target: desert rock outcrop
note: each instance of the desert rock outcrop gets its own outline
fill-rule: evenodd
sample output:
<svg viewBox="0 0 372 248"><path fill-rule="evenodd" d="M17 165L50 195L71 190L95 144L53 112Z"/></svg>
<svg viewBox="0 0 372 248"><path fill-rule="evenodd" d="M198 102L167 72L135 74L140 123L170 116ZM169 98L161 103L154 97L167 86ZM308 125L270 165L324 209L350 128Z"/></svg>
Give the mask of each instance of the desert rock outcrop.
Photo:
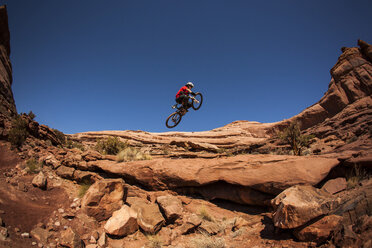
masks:
<svg viewBox="0 0 372 248"><path fill-rule="evenodd" d="M317 157L308 157L288 156L266 155L242 155L238 156L211 160L195 159L183 159L181 168L179 165L179 161L171 159L156 159L152 160L121 163L106 160L96 161L92 161L89 166L93 171L98 169L124 178L126 181L143 185L151 189L156 190L172 189L181 192L191 190L198 192L209 199L225 199L240 203L255 205L265 205L267 200L278 194L285 189L297 184L308 184L315 185L324 179L332 168L339 164L337 159Z"/></svg>

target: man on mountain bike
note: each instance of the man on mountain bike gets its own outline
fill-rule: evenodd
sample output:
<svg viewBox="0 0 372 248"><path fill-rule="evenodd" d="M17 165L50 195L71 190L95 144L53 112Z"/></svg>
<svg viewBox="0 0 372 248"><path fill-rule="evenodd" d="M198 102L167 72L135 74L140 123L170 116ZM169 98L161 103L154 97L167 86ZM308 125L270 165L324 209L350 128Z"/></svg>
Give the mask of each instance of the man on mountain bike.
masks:
<svg viewBox="0 0 372 248"><path fill-rule="evenodd" d="M194 86L195 85L191 82L187 82L185 86L181 87L181 89L177 92L176 97L176 102L183 105L183 106L186 110L191 107L192 104L189 101L190 97L189 94L192 94L190 95L195 96L195 92L194 94L191 90Z"/></svg>

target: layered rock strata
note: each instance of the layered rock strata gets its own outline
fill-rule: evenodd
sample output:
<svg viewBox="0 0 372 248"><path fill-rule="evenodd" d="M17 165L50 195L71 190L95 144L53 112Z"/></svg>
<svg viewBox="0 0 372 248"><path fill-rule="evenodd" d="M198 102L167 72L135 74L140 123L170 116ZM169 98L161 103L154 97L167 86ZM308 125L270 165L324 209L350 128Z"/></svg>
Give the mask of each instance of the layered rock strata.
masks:
<svg viewBox="0 0 372 248"><path fill-rule="evenodd" d="M10 56L10 35L9 31L8 22L7 10L5 6L0 6L0 136L2 136L5 127L9 126L9 119L17 113L12 91L11 87L12 83L12 68L9 56Z"/></svg>

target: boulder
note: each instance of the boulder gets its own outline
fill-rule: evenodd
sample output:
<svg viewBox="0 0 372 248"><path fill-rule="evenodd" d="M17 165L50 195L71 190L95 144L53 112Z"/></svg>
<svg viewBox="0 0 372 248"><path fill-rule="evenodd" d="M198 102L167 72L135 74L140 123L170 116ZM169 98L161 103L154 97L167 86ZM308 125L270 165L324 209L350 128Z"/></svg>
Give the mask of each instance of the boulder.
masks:
<svg viewBox="0 0 372 248"><path fill-rule="evenodd" d="M181 233L182 235L187 234L195 231L195 229L201 225L202 221L202 220L199 216L195 214L191 214L191 215L186 217L185 220L184 224L180 227Z"/></svg>
<svg viewBox="0 0 372 248"><path fill-rule="evenodd" d="M74 180L78 182L87 182L92 183L97 180L99 179L103 179L100 176L95 173L86 171L76 170L75 169L73 176L74 176Z"/></svg>
<svg viewBox="0 0 372 248"><path fill-rule="evenodd" d="M40 227L35 227L37 228L32 229L30 233L32 237L39 241L40 243L45 244L48 242L48 237L49 239L50 234L47 230Z"/></svg>
<svg viewBox="0 0 372 248"><path fill-rule="evenodd" d="M294 228L301 226L314 219L322 215L326 215L337 208L341 204L341 199L335 197L324 191L308 185L296 185L284 191L271 201L271 203L274 209L273 220L275 226L283 229Z"/></svg>
<svg viewBox="0 0 372 248"><path fill-rule="evenodd" d="M347 183L345 178L335 178L337 179L332 179L328 181L323 185L322 189L331 194L335 194L346 189L347 187Z"/></svg>
<svg viewBox="0 0 372 248"><path fill-rule="evenodd" d="M115 211L121 208L126 198L127 194L127 189L124 180L120 179L104 179L94 183L88 190L82 199L81 205L82 209L86 212L86 214L94 218L99 221L107 220L113 213Z"/></svg>
<svg viewBox="0 0 372 248"><path fill-rule="evenodd" d="M162 227L165 223L165 220L162 215L157 204L143 201L144 200L139 200L135 197L131 197L131 208L137 212L137 220L139 225L144 232L150 234L156 234Z"/></svg>
<svg viewBox="0 0 372 248"><path fill-rule="evenodd" d="M308 242L315 242L319 244L320 244L327 240L331 234L340 224L342 220L342 216L334 215L327 215L311 224L304 227L300 228L297 229L293 232L297 239L301 241Z"/></svg>
<svg viewBox="0 0 372 248"><path fill-rule="evenodd" d="M59 244L63 247L74 248L82 248L84 247L84 243L81 239L79 235L70 228L66 228L68 229L61 231L60 236Z"/></svg>
<svg viewBox="0 0 372 248"><path fill-rule="evenodd" d="M34 177L32 181L32 185L41 189L46 189L47 185L47 178L41 170L39 173L39 174Z"/></svg>
<svg viewBox="0 0 372 248"><path fill-rule="evenodd" d="M133 233L137 231L139 227L137 221L137 213L127 205L123 205L120 210L115 211L112 216L106 223L104 227L105 232L111 235L123 237Z"/></svg>
<svg viewBox="0 0 372 248"><path fill-rule="evenodd" d="M56 174L61 177L64 178L69 179L73 179L74 177L74 173L75 169L73 168L68 167L64 166L59 166L57 170L56 169Z"/></svg>
<svg viewBox="0 0 372 248"><path fill-rule="evenodd" d="M180 199L179 199L175 196L169 195L165 195L167 196L161 196L157 197L156 201L158 204L167 221L167 222L172 223L181 217L183 210L182 203Z"/></svg>
<svg viewBox="0 0 372 248"><path fill-rule="evenodd" d="M60 163L55 157L54 155L48 155L47 157L43 158L42 159L47 166L51 166L53 169L57 169L61 164Z"/></svg>

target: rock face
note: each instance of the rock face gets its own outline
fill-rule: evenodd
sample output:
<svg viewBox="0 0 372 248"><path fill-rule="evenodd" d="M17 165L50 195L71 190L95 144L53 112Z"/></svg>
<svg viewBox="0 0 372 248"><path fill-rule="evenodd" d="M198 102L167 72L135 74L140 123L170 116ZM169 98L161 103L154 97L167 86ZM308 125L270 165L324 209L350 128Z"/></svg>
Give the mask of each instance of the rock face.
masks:
<svg viewBox="0 0 372 248"><path fill-rule="evenodd" d="M8 20L7 11L5 6L0 6L0 136L4 136L4 129L9 126L9 119L17 113L12 91L11 89L12 81L12 68L9 56L10 56L10 35L8 25Z"/></svg>
<svg viewBox="0 0 372 248"><path fill-rule="evenodd" d="M96 220L101 221L106 220L111 217L114 211L120 209L124 202L126 198L127 191L123 179L104 179L97 182L91 186L84 196L81 204L84 211L90 216L94 217Z"/></svg>
<svg viewBox="0 0 372 248"><path fill-rule="evenodd" d="M371 65L372 60L368 57L368 53L371 49L370 45L364 42L363 43L363 48L343 48L342 53L336 64L331 70L331 74L332 78L328 90L319 102L308 108L300 114L290 119L291 120L296 120L302 124L302 129L306 129L322 122L327 118L331 118L342 111L347 106L352 104L357 101L366 97L370 97L372 92L372 63ZM358 43L361 44L362 40Z"/></svg>
<svg viewBox="0 0 372 248"><path fill-rule="evenodd" d="M188 189L197 192L209 199L223 199L245 204L256 205L268 205L267 201L271 199L282 191L292 186L300 183L305 184L315 185L325 178L329 171L339 163L337 159L317 157L281 156L273 155L241 155L233 157L209 160L201 159L183 159L181 167L178 160L170 159L161 159L121 163L106 160L96 161L90 164L90 169L94 170L98 169L121 177L129 182L141 184L153 190L160 190L169 189L187 193Z"/></svg>

